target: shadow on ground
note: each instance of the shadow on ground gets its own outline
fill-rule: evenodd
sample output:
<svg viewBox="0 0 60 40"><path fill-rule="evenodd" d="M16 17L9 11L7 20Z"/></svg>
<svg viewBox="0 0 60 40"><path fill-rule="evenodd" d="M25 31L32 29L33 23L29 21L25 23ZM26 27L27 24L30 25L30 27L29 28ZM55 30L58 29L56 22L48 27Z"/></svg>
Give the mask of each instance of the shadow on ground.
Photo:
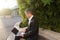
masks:
<svg viewBox="0 0 60 40"><path fill-rule="evenodd" d="M40 35L39 36L39 40L49 40L44 37Z"/></svg>
<svg viewBox="0 0 60 40"><path fill-rule="evenodd" d="M40 35L39 34L39 39L37 40L49 40L44 37ZM22 38L21 40L26 40Z"/></svg>

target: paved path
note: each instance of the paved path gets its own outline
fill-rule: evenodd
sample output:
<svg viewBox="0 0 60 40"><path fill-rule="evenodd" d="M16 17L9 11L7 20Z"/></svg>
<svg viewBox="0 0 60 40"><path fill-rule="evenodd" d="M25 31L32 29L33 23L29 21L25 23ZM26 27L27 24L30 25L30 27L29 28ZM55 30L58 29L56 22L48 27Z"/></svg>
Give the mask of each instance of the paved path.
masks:
<svg viewBox="0 0 60 40"><path fill-rule="evenodd" d="M60 33L49 30L40 28L39 33L41 35L45 38L49 39L50 40L60 40Z"/></svg>
<svg viewBox="0 0 60 40"><path fill-rule="evenodd" d="M13 28L14 24L17 22L21 21L21 18L18 16L9 18L1 17L0 18L0 40L6 40L10 33Z"/></svg>

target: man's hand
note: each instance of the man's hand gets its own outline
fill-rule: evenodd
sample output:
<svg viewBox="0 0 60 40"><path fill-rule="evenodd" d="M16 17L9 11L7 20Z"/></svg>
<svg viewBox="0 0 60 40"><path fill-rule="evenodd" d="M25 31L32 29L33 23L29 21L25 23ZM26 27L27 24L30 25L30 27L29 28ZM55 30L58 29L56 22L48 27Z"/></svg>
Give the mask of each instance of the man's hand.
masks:
<svg viewBox="0 0 60 40"><path fill-rule="evenodd" d="M20 36L24 37L24 34L26 33L21 33Z"/></svg>
<svg viewBox="0 0 60 40"><path fill-rule="evenodd" d="M23 29L22 32L25 33L26 31L26 29Z"/></svg>
<svg viewBox="0 0 60 40"><path fill-rule="evenodd" d="M23 28L22 32L25 33L27 28L26 26L25 28Z"/></svg>
<svg viewBox="0 0 60 40"><path fill-rule="evenodd" d="M22 29L22 34L21 32L20 36L24 37L24 35L26 31L27 27L23 28Z"/></svg>

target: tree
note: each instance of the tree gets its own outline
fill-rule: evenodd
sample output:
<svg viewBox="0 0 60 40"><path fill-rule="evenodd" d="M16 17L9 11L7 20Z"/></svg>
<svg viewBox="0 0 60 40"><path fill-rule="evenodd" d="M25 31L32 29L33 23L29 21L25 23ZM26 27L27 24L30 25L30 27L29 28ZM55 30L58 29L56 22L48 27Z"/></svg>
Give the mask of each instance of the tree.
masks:
<svg viewBox="0 0 60 40"><path fill-rule="evenodd" d="M23 21L25 21L25 17L24 12L25 9L28 8L32 9L33 13L39 21L39 26L43 28L55 31L60 32L60 17L59 19L60 15L60 0L18 0L18 4L20 9L21 14L22 14ZM27 22L23 23L25 24Z"/></svg>

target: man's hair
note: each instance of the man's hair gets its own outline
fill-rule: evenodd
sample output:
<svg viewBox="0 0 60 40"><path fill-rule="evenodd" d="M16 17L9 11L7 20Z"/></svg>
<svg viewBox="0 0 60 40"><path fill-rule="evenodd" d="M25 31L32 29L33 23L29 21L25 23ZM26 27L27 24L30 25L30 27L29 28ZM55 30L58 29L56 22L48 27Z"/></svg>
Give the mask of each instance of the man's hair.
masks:
<svg viewBox="0 0 60 40"><path fill-rule="evenodd" d="M24 11L27 12L31 12L32 15L32 10L28 8Z"/></svg>

